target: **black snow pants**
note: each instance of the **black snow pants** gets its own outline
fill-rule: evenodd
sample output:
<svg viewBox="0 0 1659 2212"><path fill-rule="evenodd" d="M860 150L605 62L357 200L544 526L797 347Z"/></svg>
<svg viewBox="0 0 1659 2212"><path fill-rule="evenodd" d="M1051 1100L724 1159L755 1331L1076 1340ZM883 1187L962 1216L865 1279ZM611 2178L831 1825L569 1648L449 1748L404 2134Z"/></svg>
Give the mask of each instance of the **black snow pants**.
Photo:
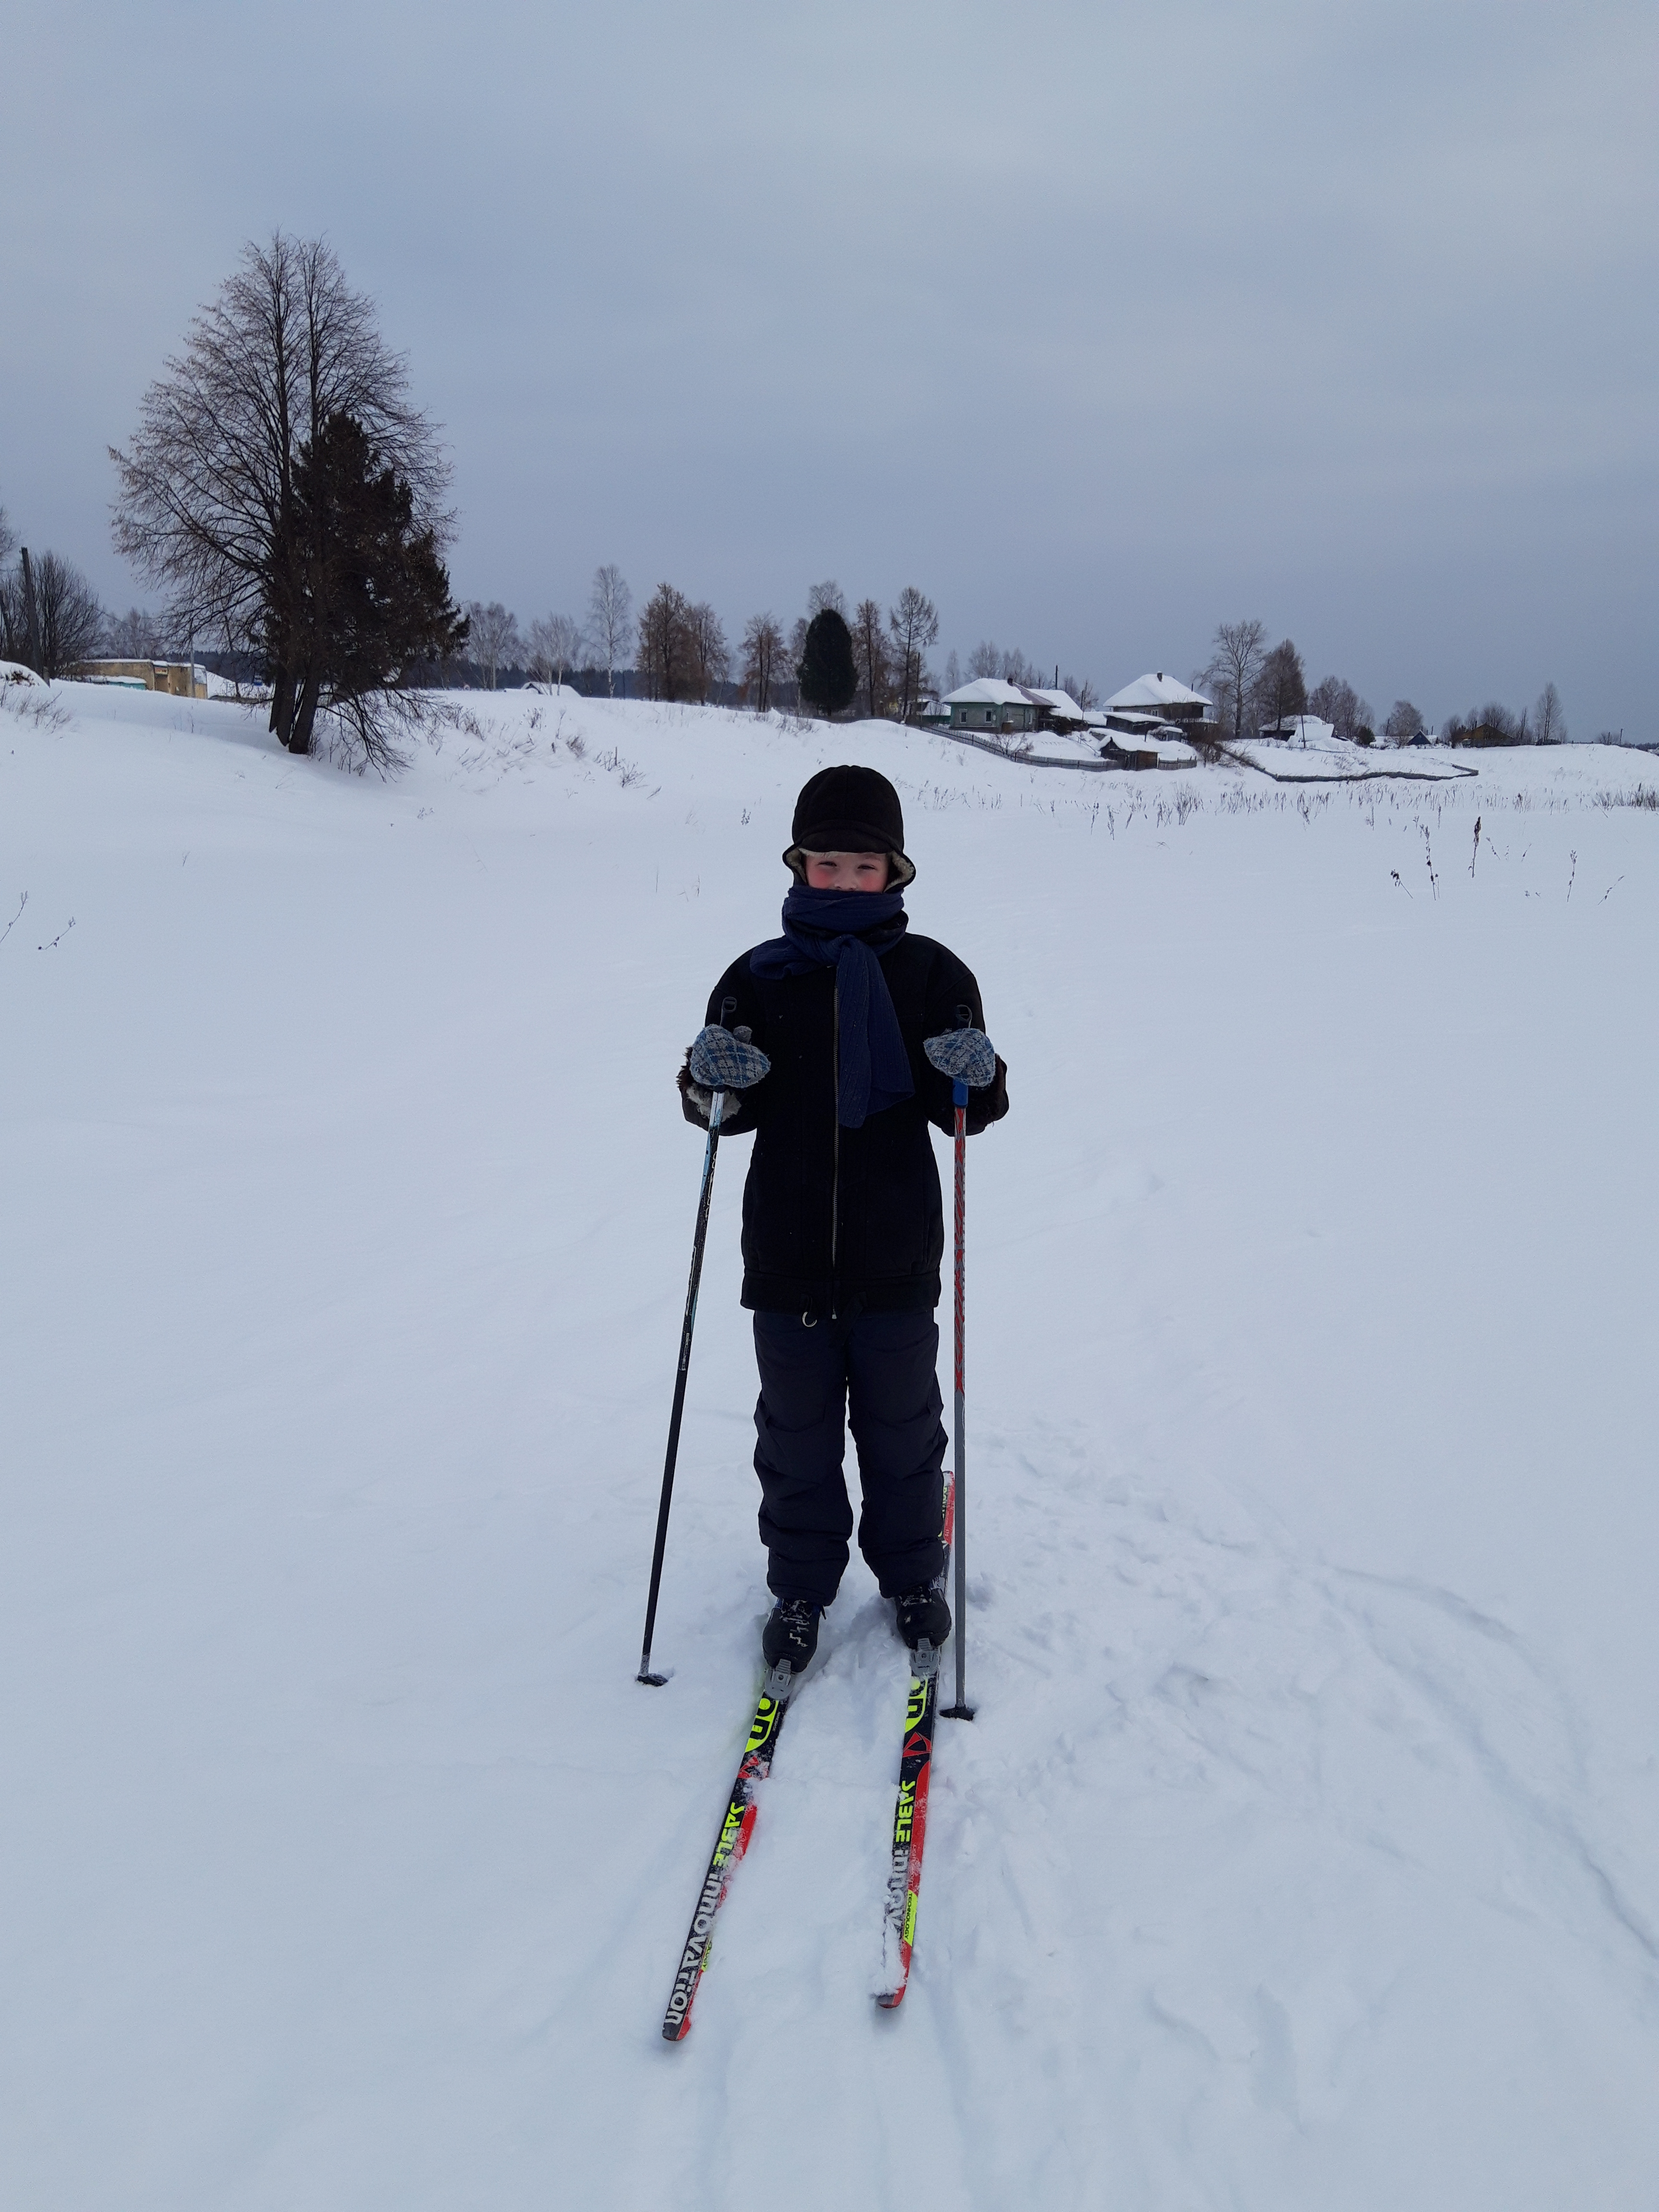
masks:
<svg viewBox="0 0 1659 2212"><path fill-rule="evenodd" d="M842 1468L848 1413L858 1457L862 1496L859 1547L889 1598L928 1582L943 1571L941 1468L946 1444L937 1370L939 1333L932 1311L863 1313L849 1322L823 1319L808 1326L799 1316L757 1311L753 1325L761 1388L756 1410L757 1442L754 1462L763 1490L758 1528L769 1553L768 1586L775 1595L802 1597L829 1606L848 1562L854 1522Z"/></svg>

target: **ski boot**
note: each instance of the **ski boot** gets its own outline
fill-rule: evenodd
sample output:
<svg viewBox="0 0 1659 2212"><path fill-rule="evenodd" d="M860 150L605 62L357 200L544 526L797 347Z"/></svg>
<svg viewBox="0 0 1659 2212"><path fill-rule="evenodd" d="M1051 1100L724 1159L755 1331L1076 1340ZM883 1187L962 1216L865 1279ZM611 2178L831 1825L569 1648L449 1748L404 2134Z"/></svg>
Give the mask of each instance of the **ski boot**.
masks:
<svg viewBox="0 0 1659 2212"><path fill-rule="evenodd" d="M769 1669L786 1664L792 1674L799 1674L806 1668L817 1649L821 1608L815 1601L796 1597L779 1597L763 1632L763 1654Z"/></svg>
<svg viewBox="0 0 1659 2212"><path fill-rule="evenodd" d="M895 1601L896 1626L902 1639L913 1651L925 1641L939 1650L948 1638L952 1624L949 1607L941 1590L931 1583L899 1595Z"/></svg>

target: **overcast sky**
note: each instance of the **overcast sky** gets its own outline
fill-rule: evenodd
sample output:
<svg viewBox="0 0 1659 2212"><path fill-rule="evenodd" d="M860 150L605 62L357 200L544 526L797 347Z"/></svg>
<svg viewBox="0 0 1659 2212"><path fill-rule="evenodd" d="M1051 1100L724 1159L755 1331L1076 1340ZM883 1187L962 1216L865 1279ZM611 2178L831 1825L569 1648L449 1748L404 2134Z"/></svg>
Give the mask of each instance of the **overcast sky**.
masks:
<svg viewBox="0 0 1659 2212"><path fill-rule="evenodd" d="M130 434L141 392L251 235L325 233L410 362L415 398L445 427L461 526L451 566L457 595L580 613L596 562L617 561L640 598L665 578L739 624L761 609L791 619L817 578L885 599L915 581L939 605L943 655L988 637L1113 688L1150 667L1190 674L1219 619L1255 615L1385 710L1402 693L1437 720L1495 695L1519 708L1554 679L1576 737L1607 726L1659 737L1656 410L1659 13L1648 0L1118 0L780 7L775 0L611 0L592 6L240 0L240 5L10 0L0 33L7 187L0 224L0 501L27 541L77 558L112 603L149 598L109 550L107 445Z"/></svg>

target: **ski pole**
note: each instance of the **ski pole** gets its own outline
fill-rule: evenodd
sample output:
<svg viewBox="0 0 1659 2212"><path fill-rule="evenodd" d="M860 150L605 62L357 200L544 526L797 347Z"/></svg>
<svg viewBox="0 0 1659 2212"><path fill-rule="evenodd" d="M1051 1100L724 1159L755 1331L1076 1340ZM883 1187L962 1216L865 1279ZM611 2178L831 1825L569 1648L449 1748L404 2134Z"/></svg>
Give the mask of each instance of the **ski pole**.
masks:
<svg viewBox="0 0 1659 2212"><path fill-rule="evenodd" d="M664 1686L668 1677L651 1672L650 1661L678 1453L725 1094L722 1089L713 1091L707 1145L696 1218L652 1565L641 1664L636 1680L651 1686ZM721 1025L736 1009L736 1000L729 997L721 1003Z"/></svg>
<svg viewBox="0 0 1659 2212"><path fill-rule="evenodd" d="M945 1710L944 1717L971 1721L975 1714L965 1696L966 1570L965 1565L965 1398L964 1383L965 1170L966 1111L969 1088L962 1075L953 1078L955 1170L954 1395L954 1548L956 1679L956 1703ZM971 1009L957 1008L957 1027L967 1027L972 1021Z"/></svg>

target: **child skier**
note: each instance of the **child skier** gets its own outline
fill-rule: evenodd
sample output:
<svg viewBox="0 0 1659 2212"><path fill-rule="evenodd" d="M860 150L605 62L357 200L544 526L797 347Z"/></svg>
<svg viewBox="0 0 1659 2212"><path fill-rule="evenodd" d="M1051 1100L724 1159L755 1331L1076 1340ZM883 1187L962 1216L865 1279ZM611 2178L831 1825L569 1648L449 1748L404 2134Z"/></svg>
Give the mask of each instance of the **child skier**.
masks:
<svg viewBox="0 0 1659 2212"><path fill-rule="evenodd" d="M975 978L945 945L909 932L902 891L913 879L897 792L874 769L842 765L815 775L799 795L786 861L795 880L782 905L784 936L746 951L719 980L678 1078L686 1119L706 1129L714 1088L724 1089L720 1134L756 1134L743 1206L743 1306L751 1310L760 1382L754 1463L763 1490L759 1522L775 1605L762 1636L766 1664L805 1668L847 1564L853 1518L842 1469L848 1409L863 1492L858 1542L908 1645L944 1644L951 1620L942 1590L941 1470L945 1442L937 1368L944 1210L927 1122L953 1133L952 1074L971 1082L966 1127L974 1134L1007 1112L1005 1066L988 1046Z"/></svg>

